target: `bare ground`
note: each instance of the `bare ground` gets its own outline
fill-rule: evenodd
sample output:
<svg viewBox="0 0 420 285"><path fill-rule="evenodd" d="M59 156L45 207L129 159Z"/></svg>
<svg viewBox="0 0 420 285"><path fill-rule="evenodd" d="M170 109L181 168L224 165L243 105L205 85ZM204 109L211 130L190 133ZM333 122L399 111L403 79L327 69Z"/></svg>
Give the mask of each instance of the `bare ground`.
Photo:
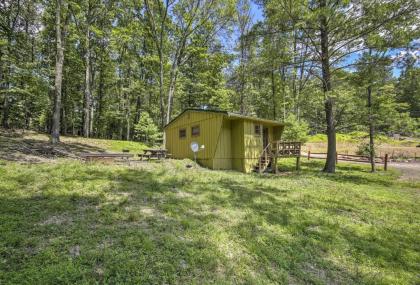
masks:
<svg viewBox="0 0 420 285"><path fill-rule="evenodd" d="M28 136L28 132L17 131L0 129L0 160L15 161L19 162L34 163L45 162L54 160L58 158L67 158L78 159L80 154L80 153L91 152L103 152L105 149L85 144L73 142L60 143L56 145L52 145L45 136L41 136L34 135Z"/></svg>
<svg viewBox="0 0 420 285"><path fill-rule="evenodd" d="M406 180L420 180L420 161L413 161L411 162L394 162L390 164L390 166L395 168L401 172L401 177L399 178Z"/></svg>

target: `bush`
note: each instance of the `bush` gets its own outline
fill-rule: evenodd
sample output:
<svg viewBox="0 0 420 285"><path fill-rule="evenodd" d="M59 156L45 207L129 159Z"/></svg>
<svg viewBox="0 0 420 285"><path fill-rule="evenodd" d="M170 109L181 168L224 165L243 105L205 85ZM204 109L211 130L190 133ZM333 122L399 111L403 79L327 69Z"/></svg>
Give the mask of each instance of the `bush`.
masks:
<svg viewBox="0 0 420 285"><path fill-rule="evenodd" d="M289 115L286 119L287 126L286 124L282 137L283 140L292 141L298 141L305 142L308 140L309 124L302 120L297 120L296 116L292 115Z"/></svg>
<svg viewBox="0 0 420 285"><path fill-rule="evenodd" d="M357 155L370 156L370 146L369 142L361 142L357 147L356 153ZM374 148L374 152L376 157L376 153L378 153L378 150L379 144L375 143Z"/></svg>
<svg viewBox="0 0 420 285"><path fill-rule="evenodd" d="M151 145L154 144L159 137L160 135L158 128L153 121L150 116L147 112L143 112L139 121L134 127L135 137L135 139L146 143Z"/></svg>

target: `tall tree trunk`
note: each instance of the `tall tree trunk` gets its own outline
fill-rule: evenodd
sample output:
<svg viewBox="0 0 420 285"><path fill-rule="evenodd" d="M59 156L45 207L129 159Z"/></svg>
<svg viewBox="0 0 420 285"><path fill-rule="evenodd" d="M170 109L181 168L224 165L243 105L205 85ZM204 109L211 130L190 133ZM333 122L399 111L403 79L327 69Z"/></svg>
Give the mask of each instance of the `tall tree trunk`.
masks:
<svg viewBox="0 0 420 285"><path fill-rule="evenodd" d="M171 72L170 84L168 94L167 110L166 119L166 124L168 124L171 120L171 116L173 101L174 96L175 92L177 76L178 75L178 71L176 63L173 64Z"/></svg>
<svg viewBox="0 0 420 285"><path fill-rule="evenodd" d="M130 113L127 113L126 116L126 140L129 141L130 139Z"/></svg>
<svg viewBox="0 0 420 285"><path fill-rule="evenodd" d="M102 135L101 129L103 108L104 86L104 72L103 61L101 57L99 76L99 84L98 89L97 108L95 124L96 124L95 130L95 134L97 137L101 137Z"/></svg>
<svg viewBox="0 0 420 285"><path fill-rule="evenodd" d="M9 124L10 104L11 98L8 93L10 89L11 66L11 58L12 50L11 48L12 36L10 33L8 36L7 51L8 62L6 61L7 68L6 66L7 71L3 73L6 84L5 83L7 92L4 93L3 112L2 120L1 124L3 128L9 128Z"/></svg>
<svg viewBox="0 0 420 285"><path fill-rule="evenodd" d="M280 70L281 79L282 85L283 105L283 121L287 120L286 119L286 93L285 76L285 68L283 65Z"/></svg>
<svg viewBox="0 0 420 285"><path fill-rule="evenodd" d="M368 110L369 131L369 150L371 167L371 171L375 173L375 151L374 136L375 132L374 125L373 111L372 106L372 88L370 84L367 88Z"/></svg>
<svg viewBox="0 0 420 285"><path fill-rule="evenodd" d="M61 14L62 0L57 0L56 15L56 49L57 47L56 55L55 78L55 96L53 116L52 120L51 141L54 145L59 142L60 130L60 124L61 102L62 82L63 74L64 50L62 41L61 22Z"/></svg>
<svg viewBox="0 0 420 285"><path fill-rule="evenodd" d="M271 74L271 85L272 93L273 115L273 120L276 120L276 89L275 80L274 71L274 67L272 67Z"/></svg>
<svg viewBox="0 0 420 285"><path fill-rule="evenodd" d="M335 172L336 162L336 135L334 115L334 102L333 98L329 94L332 89L331 84L330 62L329 55L329 33L327 17L321 13L320 20L321 51L322 78L323 80L323 88L325 99L324 105L326 118L327 130L328 147L327 148L327 157L323 172L333 173ZM320 0L320 8L325 10L326 4L326 0Z"/></svg>
<svg viewBox="0 0 420 285"><path fill-rule="evenodd" d="M239 67L240 71L239 77L240 75L240 84L239 88L240 98L240 114L244 115L246 111L245 104L245 84L246 86L245 77L245 66L244 68L245 62L244 64L245 58L245 49L242 37L241 35L240 46L241 44L241 51Z"/></svg>
<svg viewBox="0 0 420 285"><path fill-rule="evenodd" d="M292 81L292 85L293 103L293 107L296 118L298 118L298 102L297 83L297 73L298 69L297 62L298 61L297 54L297 35L296 30L293 34L293 62Z"/></svg>
<svg viewBox="0 0 420 285"><path fill-rule="evenodd" d="M91 108L91 94L90 85L91 77L90 54L90 32L89 23L87 28L86 35L86 41L85 64L85 76L84 105L84 112L83 129L83 133L84 137L88 137L90 136Z"/></svg>
<svg viewBox="0 0 420 285"><path fill-rule="evenodd" d="M10 105L9 96L5 93L3 105L3 110L2 123L2 127L7 129L8 127L9 129L9 119Z"/></svg>
<svg viewBox="0 0 420 285"><path fill-rule="evenodd" d="M142 103L141 96L142 95L138 94L136 100L136 106L135 117L134 124L137 124L139 122L141 115L141 109Z"/></svg>
<svg viewBox="0 0 420 285"><path fill-rule="evenodd" d="M62 98L61 117L61 133L62 135L66 135L67 133L67 129L66 110L66 103L68 95L67 86L65 79L64 77L63 82L64 88L62 88Z"/></svg>
<svg viewBox="0 0 420 285"><path fill-rule="evenodd" d="M164 81L164 70L163 55L162 50L160 50L159 55L160 64L159 73L159 90L160 102L161 122L161 129L162 127L162 130L165 125L165 120L164 93L164 89L163 91L164 85L163 87ZM163 42L161 40L161 49L162 47Z"/></svg>

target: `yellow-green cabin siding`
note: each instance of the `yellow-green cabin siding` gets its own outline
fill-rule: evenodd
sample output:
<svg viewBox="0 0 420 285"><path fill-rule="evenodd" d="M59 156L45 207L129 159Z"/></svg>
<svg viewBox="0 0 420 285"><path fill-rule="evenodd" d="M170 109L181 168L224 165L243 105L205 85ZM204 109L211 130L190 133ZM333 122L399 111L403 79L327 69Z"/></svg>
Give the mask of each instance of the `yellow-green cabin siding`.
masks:
<svg viewBox="0 0 420 285"><path fill-rule="evenodd" d="M244 166L243 162L244 154L244 121L242 120L235 120L231 121L231 142L232 164L232 169L239 171L244 172Z"/></svg>
<svg viewBox="0 0 420 285"><path fill-rule="evenodd" d="M258 119L254 120L235 116L230 116L223 112L219 112L187 110L173 121L165 128L166 142L166 148L173 157L178 159L187 158L193 159L194 155L190 148L190 144L194 141L205 147L197 153L197 161L204 166L213 169L232 169L243 172L251 172L258 161L263 149L263 129L267 127L268 133L268 141L279 140L284 126L280 126L262 122ZM200 126L200 134L197 136L192 136L191 128L194 126ZM186 130L186 137L180 138L179 132L182 128ZM261 134L255 134L255 124L260 125Z"/></svg>
<svg viewBox="0 0 420 285"><path fill-rule="evenodd" d="M173 157L178 159L187 158L193 159L194 155L190 148L190 144L194 141L201 145L205 146L204 150L200 150L197 154L197 159L199 163L206 167L213 168L213 159L217 144L217 139L221 126L223 117L220 114L207 112L199 112L189 111L175 120L172 124L165 129L166 139L166 148ZM191 128L196 125L200 126L200 135L192 137ZM179 130L184 128L186 129L186 138L179 138Z"/></svg>
<svg viewBox="0 0 420 285"><path fill-rule="evenodd" d="M231 122L223 118L221 128L219 132L215 154L213 160L213 169L232 169L232 150L231 143L232 141Z"/></svg>

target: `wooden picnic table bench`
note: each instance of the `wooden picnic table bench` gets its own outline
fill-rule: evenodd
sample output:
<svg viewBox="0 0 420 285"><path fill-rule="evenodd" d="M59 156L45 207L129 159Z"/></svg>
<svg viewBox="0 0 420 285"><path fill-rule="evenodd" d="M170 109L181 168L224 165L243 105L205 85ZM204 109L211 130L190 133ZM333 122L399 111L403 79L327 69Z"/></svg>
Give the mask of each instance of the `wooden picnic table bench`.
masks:
<svg viewBox="0 0 420 285"><path fill-rule="evenodd" d="M159 159L163 158L164 159L168 157L169 156L166 149L144 149L143 151L144 153L138 155L142 161L144 159L142 158L147 158L149 161L151 158L155 158Z"/></svg>
<svg viewBox="0 0 420 285"><path fill-rule="evenodd" d="M133 154L121 153L83 153L79 155L86 161L91 161L105 159L114 159L119 158L128 160L128 159L133 157L134 156Z"/></svg>

